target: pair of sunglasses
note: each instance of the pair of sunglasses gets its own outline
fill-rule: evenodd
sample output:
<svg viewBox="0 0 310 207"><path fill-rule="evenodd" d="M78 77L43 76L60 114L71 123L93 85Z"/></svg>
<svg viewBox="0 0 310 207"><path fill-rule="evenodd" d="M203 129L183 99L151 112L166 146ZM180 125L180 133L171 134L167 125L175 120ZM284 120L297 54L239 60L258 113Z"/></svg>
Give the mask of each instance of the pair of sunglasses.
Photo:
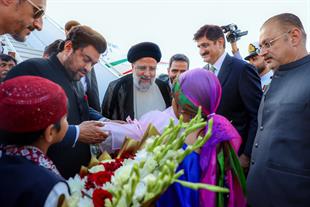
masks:
<svg viewBox="0 0 310 207"><path fill-rule="evenodd" d="M34 11L33 18L36 19L37 19L43 16L45 13L44 9L43 9L38 6L33 2L31 0L27 0L27 2L33 6Z"/></svg>

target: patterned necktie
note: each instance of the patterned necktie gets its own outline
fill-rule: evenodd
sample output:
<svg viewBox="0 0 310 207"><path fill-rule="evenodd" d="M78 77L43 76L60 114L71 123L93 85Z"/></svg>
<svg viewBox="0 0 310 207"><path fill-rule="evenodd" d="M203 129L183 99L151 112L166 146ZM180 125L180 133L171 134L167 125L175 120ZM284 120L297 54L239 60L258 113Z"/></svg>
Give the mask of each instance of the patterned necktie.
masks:
<svg viewBox="0 0 310 207"><path fill-rule="evenodd" d="M217 70L213 65L209 64L209 71L210 71L215 74L216 70Z"/></svg>

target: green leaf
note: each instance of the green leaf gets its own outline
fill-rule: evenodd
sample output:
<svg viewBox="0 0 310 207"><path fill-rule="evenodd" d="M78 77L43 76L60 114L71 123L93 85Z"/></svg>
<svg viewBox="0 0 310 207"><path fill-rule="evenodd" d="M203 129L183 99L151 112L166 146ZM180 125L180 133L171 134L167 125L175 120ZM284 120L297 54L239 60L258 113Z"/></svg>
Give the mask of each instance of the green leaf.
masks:
<svg viewBox="0 0 310 207"><path fill-rule="evenodd" d="M242 167L240 165L239 160L234 150L231 145L230 143L229 145L229 159L233 172L236 176L242 188L244 195L246 195L246 180Z"/></svg>
<svg viewBox="0 0 310 207"><path fill-rule="evenodd" d="M202 189L208 190L214 192L229 193L229 189L217 186L207 184L203 183L194 183L181 180L175 180L173 181L182 185L182 186L190 188L195 190Z"/></svg>

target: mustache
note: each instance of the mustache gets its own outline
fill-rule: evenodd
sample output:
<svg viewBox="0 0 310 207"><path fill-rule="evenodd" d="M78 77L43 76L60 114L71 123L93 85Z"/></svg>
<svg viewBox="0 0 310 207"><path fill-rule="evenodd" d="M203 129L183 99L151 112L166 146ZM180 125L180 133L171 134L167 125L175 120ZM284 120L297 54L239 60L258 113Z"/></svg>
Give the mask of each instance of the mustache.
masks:
<svg viewBox="0 0 310 207"><path fill-rule="evenodd" d="M207 51L203 53L202 52L201 56L204 56L209 54L209 52Z"/></svg>
<svg viewBox="0 0 310 207"><path fill-rule="evenodd" d="M80 68L78 71L84 74L87 74L89 72L84 68Z"/></svg>
<svg viewBox="0 0 310 207"><path fill-rule="evenodd" d="M266 60L270 58L271 58L273 57L269 54L264 56L264 60Z"/></svg>
<svg viewBox="0 0 310 207"><path fill-rule="evenodd" d="M33 25L30 25L26 28L32 32L36 29L35 28Z"/></svg>
<svg viewBox="0 0 310 207"><path fill-rule="evenodd" d="M145 76L140 76L140 79L147 80L151 80L153 78L149 78Z"/></svg>

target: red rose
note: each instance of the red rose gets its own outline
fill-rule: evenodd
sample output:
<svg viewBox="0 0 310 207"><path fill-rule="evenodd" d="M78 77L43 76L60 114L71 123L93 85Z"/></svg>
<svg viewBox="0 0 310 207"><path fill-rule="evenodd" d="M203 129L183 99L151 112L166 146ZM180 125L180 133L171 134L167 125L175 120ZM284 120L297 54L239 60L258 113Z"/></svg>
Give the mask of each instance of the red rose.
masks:
<svg viewBox="0 0 310 207"><path fill-rule="evenodd" d="M93 193L93 201L94 207L104 207L105 202L103 201L107 198L111 200L112 200L112 194L109 192L105 190L101 189L95 189Z"/></svg>
<svg viewBox="0 0 310 207"><path fill-rule="evenodd" d="M106 162L101 164L104 166L106 172L107 171L113 172L115 171L120 167L122 166L122 162L118 160L116 160L112 162Z"/></svg>
<svg viewBox="0 0 310 207"><path fill-rule="evenodd" d="M89 173L88 180L88 181L94 183L99 186L102 186L104 183L109 182L111 181L111 177L115 174L113 172L105 171L101 171L96 173L90 174Z"/></svg>
<svg viewBox="0 0 310 207"><path fill-rule="evenodd" d="M124 159L130 159L134 158L135 155L131 153L127 152L123 152L125 153L122 153L121 158Z"/></svg>

